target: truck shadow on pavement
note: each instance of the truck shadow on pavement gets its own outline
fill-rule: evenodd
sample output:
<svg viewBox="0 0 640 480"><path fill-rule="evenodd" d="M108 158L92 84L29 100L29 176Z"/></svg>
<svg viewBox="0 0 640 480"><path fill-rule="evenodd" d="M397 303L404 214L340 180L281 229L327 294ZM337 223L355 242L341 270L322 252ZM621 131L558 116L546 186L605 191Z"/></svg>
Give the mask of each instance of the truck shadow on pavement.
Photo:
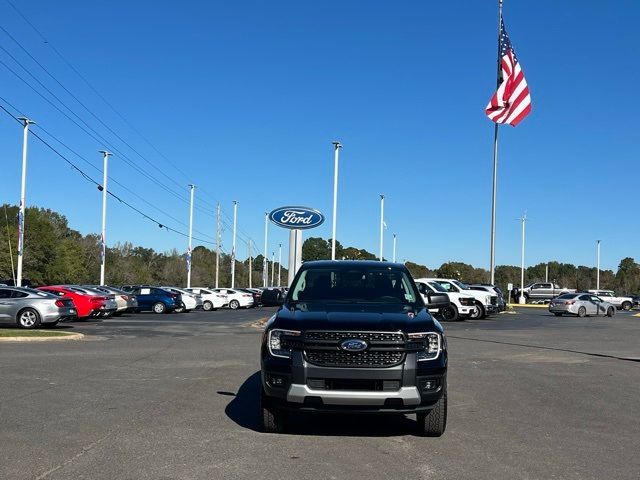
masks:
<svg viewBox="0 0 640 480"><path fill-rule="evenodd" d="M396 414L377 415L373 414L327 414L291 413L288 420L286 434L297 435L324 436L356 436L383 437L413 435L417 434L416 422L404 415ZM257 432L262 433L260 417L260 374L259 370L246 379L236 394L224 391L217 391L219 395L233 397L225 409L225 414L239 426Z"/></svg>

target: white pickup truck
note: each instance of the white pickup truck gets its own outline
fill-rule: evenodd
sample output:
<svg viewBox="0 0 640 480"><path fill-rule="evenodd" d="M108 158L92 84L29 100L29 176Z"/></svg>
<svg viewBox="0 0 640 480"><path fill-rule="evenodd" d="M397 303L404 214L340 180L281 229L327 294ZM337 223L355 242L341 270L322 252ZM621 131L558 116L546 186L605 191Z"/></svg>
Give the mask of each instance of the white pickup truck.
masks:
<svg viewBox="0 0 640 480"><path fill-rule="evenodd" d="M444 293L449 297L450 304L445 307L439 308L435 313L439 313L444 321L451 321L462 320L476 314L475 299L473 296L456 292L449 291L436 282L425 279L416 279L415 283L426 302L428 294L436 292Z"/></svg>
<svg viewBox="0 0 640 480"><path fill-rule="evenodd" d="M588 290L588 292L596 295L601 298L605 301L614 305L619 310L623 310L627 311L632 309L634 301L632 297L626 297L616 296L614 291L610 290Z"/></svg>
<svg viewBox="0 0 640 480"><path fill-rule="evenodd" d="M470 314L470 318L474 319L487 317L487 315L498 311L498 300L497 296L484 291L473 290L463 283L455 279L435 278L423 278L419 281L434 282L442 286L447 293L456 293L471 296L475 298L475 310Z"/></svg>

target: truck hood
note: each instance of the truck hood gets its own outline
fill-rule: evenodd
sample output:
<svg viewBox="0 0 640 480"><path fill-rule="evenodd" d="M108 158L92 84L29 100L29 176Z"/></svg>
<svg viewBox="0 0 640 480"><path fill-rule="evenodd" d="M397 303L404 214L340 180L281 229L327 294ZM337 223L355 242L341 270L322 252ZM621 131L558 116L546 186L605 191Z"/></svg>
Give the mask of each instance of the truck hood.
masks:
<svg viewBox="0 0 640 480"><path fill-rule="evenodd" d="M431 331L443 332L442 326L429 313L425 308L403 310L402 307L386 305L358 304L301 304L294 307L281 307L267 324L267 328L279 328L295 330L348 330L371 331L402 331L408 333Z"/></svg>

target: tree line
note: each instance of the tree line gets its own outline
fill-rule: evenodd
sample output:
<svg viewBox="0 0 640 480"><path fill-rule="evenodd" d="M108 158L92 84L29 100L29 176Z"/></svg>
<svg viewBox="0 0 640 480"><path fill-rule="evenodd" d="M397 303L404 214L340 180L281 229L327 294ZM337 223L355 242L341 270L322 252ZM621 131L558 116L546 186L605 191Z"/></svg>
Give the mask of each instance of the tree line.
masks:
<svg viewBox="0 0 640 480"><path fill-rule="evenodd" d="M525 268L525 284L547 281L557 283L562 287L580 290L596 289L597 268L552 261L531 266ZM430 268L424 265L408 261L405 264L415 278L426 277L439 277L456 279L469 283L488 283L490 279L490 271L461 262L446 262L438 267ZM621 259L617 271L600 269L600 288L613 290L621 294L640 294L640 266L631 256ZM310 237L303 244L302 256L305 261L331 258L331 240L318 237ZM519 288L521 276L520 266L498 265L495 272L496 283L506 293L509 282ZM378 258L375 254L355 247L344 247L336 240L336 259L373 260Z"/></svg>
<svg viewBox="0 0 640 480"><path fill-rule="evenodd" d="M62 215L49 209L30 207L25 212L25 244L23 277L37 285L52 284L94 284L98 282L100 269L100 237L97 233L84 235L69 227L67 219ZM106 258L106 283L114 285L141 283L175 285L186 285L186 254L175 250L162 252L125 242L108 248ZM596 268L552 261L527 267L525 271L525 283L544 281L548 266L548 280L557 283L562 287L584 290L596 288ZM5 224L0 230L0 281L12 279L16 260L18 206L4 204L0 216ZM435 269L407 260L406 265L414 277L440 277L453 278L470 283L488 283L490 276L488 270L460 262L446 262ZM600 270L600 288L627 294L640 294L640 266L633 258L627 257L620 261L617 271ZM215 282L215 250L196 245L192 254L192 286L213 286ZM303 261L329 259L331 255L331 240L311 236L303 242L302 253ZM496 267L496 282L505 292L509 283L520 286L520 266L501 265ZM336 240L336 259L374 260L378 257L365 249L344 246ZM231 255L221 252L219 263L219 286L231 286ZM249 286L249 259L236 261L236 287ZM252 259L252 286L262 286L263 255L259 255ZM281 283L286 283L288 270L281 267ZM277 284L278 265L276 261L274 280ZM272 266L269 262L270 272L268 282L270 284ZM13 272L10 252L10 244L13 257Z"/></svg>
<svg viewBox="0 0 640 480"><path fill-rule="evenodd" d="M100 272L100 234L83 235L69 227L67 219L63 215L48 209L29 206L25 212L25 237L23 271L23 278L31 281L35 285L70 284L98 284ZM124 242L108 248L106 254L105 281L109 285L144 284L185 286L187 279L186 254L174 250L162 252ZM17 223L18 207L4 204L0 213L3 225L0 229L0 283L4 280L12 280L15 271L17 240ZM196 246L192 253L192 286L215 286L216 251L202 246ZM228 287L231 283L231 255L221 252L219 260L219 287ZM249 287L249 258L242 261L236 260L235 275L235 287ZM262 286L263 255L257 255L251 262L252 286ZM281 267L281 282L286 283L288 272L286 268ZM274 282L277 282L279 264L275 262ZM269 276L268 281L270 286L272 265L269 261ZM10 249L13 256L13 270Z"/></svg>

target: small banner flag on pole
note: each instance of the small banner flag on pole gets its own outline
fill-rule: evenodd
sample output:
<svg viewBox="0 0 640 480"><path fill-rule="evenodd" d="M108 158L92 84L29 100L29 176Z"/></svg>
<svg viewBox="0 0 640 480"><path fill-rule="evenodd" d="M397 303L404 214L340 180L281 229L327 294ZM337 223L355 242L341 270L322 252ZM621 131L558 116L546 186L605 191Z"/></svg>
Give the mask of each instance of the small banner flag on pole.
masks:
<svg viewBox="0 0 640 480"><path fill-rule="evenodd" d="M186 254L186 259L187 267L189 268L191 267L191 263L192 257L191 248L188 248L187 255Z"/></svg>
<svg viewBox="0 0 640 480"><path fill-rule="evenodd" d="M101 234L101 264L104 263L106 254L106 245L103 234Z"/></svg>
<svg viewBox="0 0 640 480"><path fill-rule="evenodd" d="M17 256L21 256L23 252L23 242L24 220L24 215L22 209L22 200L20 203L18 217L18 247Z"/></svg>
<svg viewBox="0 0 640 480"><path fill-rule="evenodd" d="M502 17L500 23L499 49L500 53L500 69L498 89L492 97L485 110L488 117L494 122L500 124L509 124L515 127L519 123L531 112L531 99L529 89L524 75L506 31Z"/></svg>

